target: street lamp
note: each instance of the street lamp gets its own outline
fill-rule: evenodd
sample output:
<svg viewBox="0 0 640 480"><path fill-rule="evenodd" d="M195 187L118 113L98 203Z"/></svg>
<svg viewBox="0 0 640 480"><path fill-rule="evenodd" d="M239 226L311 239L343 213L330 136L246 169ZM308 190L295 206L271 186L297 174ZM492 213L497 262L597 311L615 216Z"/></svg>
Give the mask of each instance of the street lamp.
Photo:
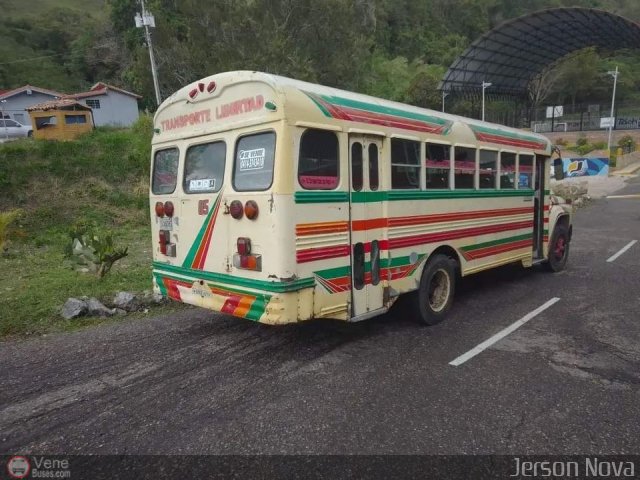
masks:
<svg viewBox="0 0 640 480"><path fill-rule="evenodd" d="M492 83L483 81L482 84L482 121L485 121L485 89L492 86Z"/></svg>
<svg viewBox="0 0 640 480"><path fill-rule="evenodd" d="M449 94L447 91L446 93L443 89L442 94L442 111L444 114L445 110L445 99Z"/></svg>
<svg viewBox="0 0 640 480"><path fill-rule="evenodd" d="M612 98L611 109L609 121L608 147L608 151L609 159L611 156L611 150L612 130L615 123L614 114L615 96L616 92L617 80L619 73L617 65L614 71L606 72L614 78L614 82Z"/></svg>
<svg viewBox="0 0 640 480"><path fill-rule="evenodd" d="M142 15L138 11L134 17L136 28L144 28L146 41L149 51L151 67L157 104L159 106L162 100L160 92L156 65L153 50L150 30L148 29L151 27L155 27L155 20L152 14L145 9L144 0L139 0L142 8Z"/></svg>
<svg viewBox="0 0 640 480"><path fill-rule="evenodd" d="M4 113L4 105L7 101L8 100L4 99L0 101L0 110L2 118L2 121L4 125L5 136L5 140L8 140L8 130Z"/></svg>

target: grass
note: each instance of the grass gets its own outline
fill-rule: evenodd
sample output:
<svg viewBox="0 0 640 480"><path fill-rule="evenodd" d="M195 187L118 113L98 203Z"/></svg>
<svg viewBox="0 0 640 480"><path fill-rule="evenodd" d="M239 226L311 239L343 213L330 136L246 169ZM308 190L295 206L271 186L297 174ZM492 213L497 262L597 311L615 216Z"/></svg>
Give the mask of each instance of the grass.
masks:
<svg viewBox="0 0 640 480"><path fill-rule="evenodd" d="M22 0L5 0L2 7L9 16L18 17L25 17L44 14L55 8L64 8L95 16L101 16L104 9L105 0L41 0L29 2Z"/></svg>
<svg viewBox="0 0 640 480"><path fill-rule="evenodd" d="M107 302L120 290L139 292L151 289L152 243L149 224L148 187L151 129L150 118L144 117L131 129L99 129L73 142L34 141L30 139L0 145L0 212L19 208L25 213L13 226L9 254L0 256L0 336L30 334L79 327L105 320L87 318L65 321L60 315L60 308L68 297L91 296ZM129 246L129 256L117 262L110 273L101 280L92 274L77 272L63 254L69 241L68 230L79 220L96 222L99 229L112 231L116 245Z"/></svg>

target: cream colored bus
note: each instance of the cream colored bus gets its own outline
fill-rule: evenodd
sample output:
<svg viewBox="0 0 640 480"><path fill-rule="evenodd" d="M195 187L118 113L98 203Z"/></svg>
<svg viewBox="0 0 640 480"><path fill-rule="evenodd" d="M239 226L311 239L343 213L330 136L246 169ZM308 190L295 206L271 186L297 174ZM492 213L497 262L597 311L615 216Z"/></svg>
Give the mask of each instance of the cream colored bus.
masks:
<svg viewBox="0 0 640 480"><path fill-rule="evenodd" d="M239 71L213 75L182 88L162 103L154 119L150 198L154 251L153 274L155 290L172 299L272 325L322 318L358 321L386 312L401 294L410 294L416 317L429 325L441 321L452 304L456 278L517 261L527 267L544 261L554 270L565 268L571 232L570 209L559 201L552 203L548 188L551 145L543 136L345 91L258 72Z"/></svg>

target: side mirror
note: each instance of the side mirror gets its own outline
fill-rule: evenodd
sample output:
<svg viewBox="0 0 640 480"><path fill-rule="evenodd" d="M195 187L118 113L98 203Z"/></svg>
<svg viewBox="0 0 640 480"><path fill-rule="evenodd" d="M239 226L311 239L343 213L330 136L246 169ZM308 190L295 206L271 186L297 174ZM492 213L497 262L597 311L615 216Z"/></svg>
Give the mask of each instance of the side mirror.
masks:
<svg viewBox="0 0 640 480"><path fill-rule="evenodd" d="M563 164L562 159L558 158L557 158L553 160L554 177L556 180L560 180L564 179L564 175Z"/></svg>

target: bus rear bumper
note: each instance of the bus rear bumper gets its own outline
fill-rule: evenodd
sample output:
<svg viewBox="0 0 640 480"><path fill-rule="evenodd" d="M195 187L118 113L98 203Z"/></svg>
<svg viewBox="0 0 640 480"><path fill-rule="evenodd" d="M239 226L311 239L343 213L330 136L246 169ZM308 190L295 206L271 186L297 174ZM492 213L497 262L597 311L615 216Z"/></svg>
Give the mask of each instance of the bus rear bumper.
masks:
<svg viewBox="0 0 640 480"><path fill-rule="evenodd" d="M153 282L155 291L172 300L197 306L233 316L271 325L293 323L311 319L313 315L313 286L282 292L277 292L255 289L242 288L235 285L199 279L182 278L182 276L168 275L154 269Z"/></svg>

